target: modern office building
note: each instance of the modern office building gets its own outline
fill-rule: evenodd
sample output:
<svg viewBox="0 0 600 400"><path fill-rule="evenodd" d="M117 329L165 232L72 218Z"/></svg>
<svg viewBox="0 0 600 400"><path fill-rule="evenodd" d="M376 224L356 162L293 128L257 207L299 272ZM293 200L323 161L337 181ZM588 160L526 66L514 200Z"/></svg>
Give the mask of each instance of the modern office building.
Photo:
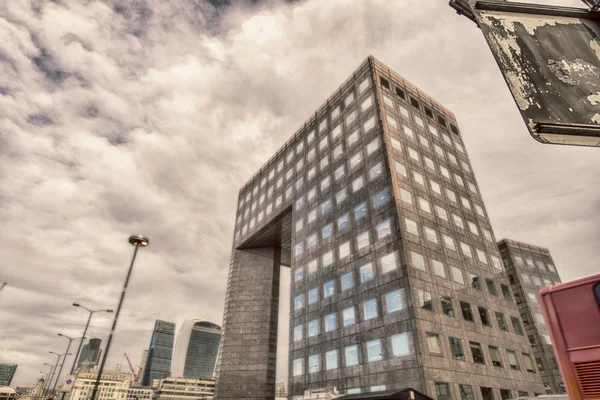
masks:
<svg viewBox="0 0 600 400"><path fill-rule="evenodd" d="M143 370L142 386L151 386L154 379L159 380L167 377L170 375L175 329L175 324L170 322L156 320L155 325L148 350L148 354L146 359L146 363Z"/></svg>
<svg viewBox="0 0 600 400"><path fill-rule="evenodd" d="M292 267L288 396L298 400L306 390L331 387L349 393L411 388L438 399L505 399L544 391L500 255L455 117L451 112L371 56L240 190L217 370L216 399L265 399L274 397L280 264Z"/></svg>
<svg viewBox="0 0 600 400"><path fill-rule="evenodd" d="M17 369L18 365L14 364L12 364L0 363L0 387L3 386L10 386L13 378Z"/></svg>
<svg viewBox="0 0 600 400"><path fill-rule="evenodd" d="M78 361L77 366L78 369L91 369L97 366L99 362L102 353L102 349L100 347L101 343L101 339L97 338L91 338L88 343L83 345Z"/></svg>
<svg viewBox="0 0 600 400"><path fill-rule="evenodd" d="M511 240L505 239L497 243L515 296L528 338L533 349L534 356L547 394L556 394L565 393L564 387L547 326L543 314L538 294L539 290L544 287L562 283L557 270L548 249L535 246Z"/></svg>
<svg viewBox="0 0 600 400"><path fill-rule="evenodd" d="M173 353L173 360L171 366L171 376L195 379L213 379L221 332L220 326L203 318L187 320L182 324L177 336Z"/></svg>
<svg viewBox="0 0 600 400"><path fill-rule="evenodd" d="M162 379L156 391L155 400L187 400L208 399L212 399L214 396L215 381L211 379L197 379L171 378Z"/></svg>
<svg viewBox="0 0 600 400"><path fill-rule="evenodd" d="M131 373L116 370L114 371L104 371L99 382L97 399L108 400L122 400L128 398L128 393L130 386L132 377ZM80 372L76 374L72 387L69 400L88 400L92 394L95 383L98 376L98 371L86 372Z"/></svg>

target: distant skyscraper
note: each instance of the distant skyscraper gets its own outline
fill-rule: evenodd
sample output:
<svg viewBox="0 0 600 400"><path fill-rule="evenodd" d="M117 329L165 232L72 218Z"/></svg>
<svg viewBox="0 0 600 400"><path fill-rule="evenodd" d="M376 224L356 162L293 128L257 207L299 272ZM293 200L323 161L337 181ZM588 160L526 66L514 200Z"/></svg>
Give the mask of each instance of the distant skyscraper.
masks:
<svg viewBox="0 0 600 400"><path fill-rule="evenodd" d="M83 345L81 353L78 362L77 367L78 369L83 368L89 369L95 367L99 362L102 351L100 348L101 343L101 339L97 338L94 338L89 340L87 344Z"/></svg>
<svg viewBox="0 0 600 400"><path fill-rule="evenodd" d="M221 328L220 326L201 318L201 319L186 320L182 325L178 334L173 355L173 361L171 369L171 376L195 379L211 379L213 376L221 333Z"/></svg>
<svg viewBox="0 0 600 400"><path fill-rule="evenodd" d="M0 386L10 386L18 365L14 364L0 364Z"/></svg>
<svg viewBox="0 0 600 400"><path fill-rule="evenodd" d="M142 385L147 386L151 385L154 379L162 379L170 376L175 327L174 323L156 320L148 351L146 362L143 372Z"/></svg>
<svg viewBox="0 0 600 400"><path fill-rule="evenodd" d="M547 394L565 393L561 376L554 353L554 349L550 337L548 328L545 322L539 300L538 291L543 287L559 284L561 281L549 251L547 249L511 240L503 239L498 244L519 309L534 355Z"/></svg>

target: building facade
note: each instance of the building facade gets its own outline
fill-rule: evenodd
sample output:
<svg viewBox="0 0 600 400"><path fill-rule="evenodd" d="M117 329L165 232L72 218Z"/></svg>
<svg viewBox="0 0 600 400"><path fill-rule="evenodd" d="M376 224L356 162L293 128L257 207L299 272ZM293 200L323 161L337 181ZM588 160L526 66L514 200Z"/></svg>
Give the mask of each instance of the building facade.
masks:
<svg viewBox="0 0 600 400"><path fill-rule="evenodd" d="M130 387L132 375L129 373L118 371L104 371L99 383L97 397L98 400L122 400L128 398L128 392ZM76 375L72 387L69 400L88 400L92 394L95 383L99 373L97 372L81 372Z"/></svg>
<svg viewBox="0 0 600 400"><path fill-rule="evenodd" d="M503 239L498 245L515 296L528 338L533 349L534 356L547 394L555 394L566 393L555 355L548 328L544 319L538 293L541 288L562 283L554 262L548 249L535 246L511 240Z"/></svg>
<svg viewBox="0 0 600 400"><path fill-rule="evenodd" d="M214 397L215 381L211 379L196 379L174 378L168 378L161 380L156 392L155 400L186 400L211 399Z"/></svg>
<svg viewBox="0 0 600 400"><path fill-rule="evenodd" d="M148 354L146 358L146 363L143 370L142 383L143 386L150 386L154 380L159 380L167 377L170 375L175 329L175 324L170 322L156 320L155 325L148 350Z"/></svg>
<svg viewBox="0 0 600 400"><path fill-rule="evenodd" d="M182 325L177 336L173 353L173 359L171 367L171 377L181 377L193 379L213 379L221 332L220 326L203 318L198 319L186 320Z"/></svg>
<svg viewBox="0 0 600 400"><path fill-rule="evenodd" d="M505 399L544 391L496 243L484 205L454 116L451 112L371 56L240 191L217 372L216 399L265 399L274 397L280 264L292 267L288 396L298 400L306 390L335 387L341 392L352 393L410 388L439 399Z"/></svg>
<svg viewBox="0 0 600 400"><path fill-rule="evenodd" d="M127 400L152 400L154 396L154 390L148 387L144 387L130 386L127 392Z"/></svg>
<svg viewBox="0 0 600 400"><path fill-rule="evenodd" d="M13 378L16 372L18 365L14 364L0 363L0 387L3 386L10 386Z"/></svg>
<svg viewBox="0 0 600 400"><path fill-rule="evenodd" d="M91 369L97 366L99 362L102 353L102 349L100 347L101 343L101 339L97 338L91 338L88 343L83 345L78 361L77 366L78 369Z"/></svg>

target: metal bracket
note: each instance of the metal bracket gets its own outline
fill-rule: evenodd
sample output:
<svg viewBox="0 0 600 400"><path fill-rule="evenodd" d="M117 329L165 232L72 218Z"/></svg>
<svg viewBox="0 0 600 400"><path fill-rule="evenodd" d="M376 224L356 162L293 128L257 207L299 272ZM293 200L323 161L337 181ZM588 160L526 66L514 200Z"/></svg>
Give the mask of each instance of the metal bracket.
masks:
<svg viewBox="0 0 600 400"><path fill-rule="evenodd" d="M454 8L458 15L462 15L469 19L477 25L479 25L472 10L468 0L450 0L449 3L450 7Z"/></svg>
<svg viewBox="0 0 600 400"><path fill-rule="evenodd" d="M511 12L525 14L532 14L558 16L593 19L600 19L600 12L594 11L593 9L589 10L582 8L557 6L538 4L513 2L509 2L501 0L477 0L474 5L474 9L481 10L496 11Z"/></svg>

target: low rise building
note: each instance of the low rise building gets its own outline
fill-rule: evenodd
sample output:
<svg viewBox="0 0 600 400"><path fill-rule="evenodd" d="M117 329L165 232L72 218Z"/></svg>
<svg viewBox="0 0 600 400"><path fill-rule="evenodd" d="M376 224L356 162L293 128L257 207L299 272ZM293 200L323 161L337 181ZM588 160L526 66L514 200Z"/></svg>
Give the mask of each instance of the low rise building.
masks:
<svg viewBox="0 0 600 400"><path fill-rule="evenodd" d="M196 379L174 378L166 378L161 380L156 391L155 400L187 400L210 399L214 398L215 380L211 379Z"/></svg>
<svg viewBox="0 0 600 400"><path fill-rule="evenodd" d="M12 388L7 386L2 386L4 387L0 387L0 400L15 400L18 398L16 390Z"/></svg>
<svg viewBox="0 0 600 400"><path fill-rule="evenodd" d="M97 400L119 400L130 399L129 392L132 377L131 373L119 371L104 371L99 383ZM90 398L98 375L96 370L91 372L81 372L76 375L72 388L71 395L69 400L86 400Z"/></svg>
<svg viewBox="0 0 600 400"><path fill-rule="evenodd" d="M127 395L127 400L152 400L154 394L154 390L148 387L133 386L129 388Z"/></svg>

